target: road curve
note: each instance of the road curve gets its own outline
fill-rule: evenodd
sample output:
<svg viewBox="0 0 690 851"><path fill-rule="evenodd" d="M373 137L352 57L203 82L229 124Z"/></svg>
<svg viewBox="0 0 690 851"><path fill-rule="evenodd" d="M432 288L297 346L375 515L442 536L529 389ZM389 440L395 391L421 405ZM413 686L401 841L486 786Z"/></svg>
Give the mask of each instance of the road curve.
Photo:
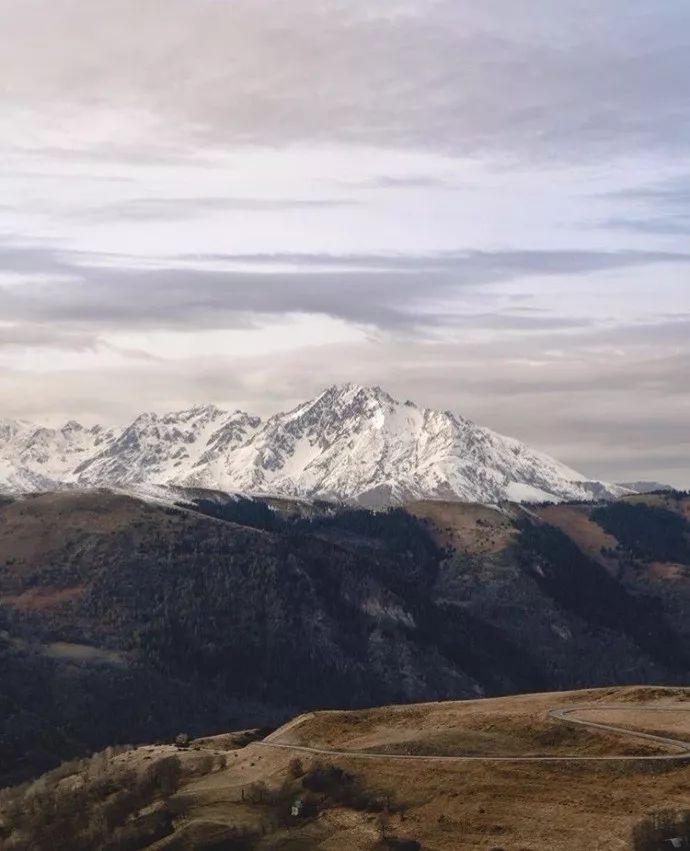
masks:
<svg viewBox="0 0 690 851"><path fill-rule="evenodd" d="M312 747L279 742L276 737L299 725L309 716L301 716L262 741L255 741L254 745L312 755L361 759L412 760L420 762L444 762L455 763L472 762L495 763L537 763L606 762L671 761L690 760L690 742L601 723L572 717L573 713L585 710L621 711L633 708L637 711L690 711L690 707L667 706L663 707L646 707L615 704L579 704L571 707L549 709L548 716L553 719L565 723L639 739L677 749L678 753L650 755L564 756L474 756L393 754L381 752L364 752Z"/></svg>

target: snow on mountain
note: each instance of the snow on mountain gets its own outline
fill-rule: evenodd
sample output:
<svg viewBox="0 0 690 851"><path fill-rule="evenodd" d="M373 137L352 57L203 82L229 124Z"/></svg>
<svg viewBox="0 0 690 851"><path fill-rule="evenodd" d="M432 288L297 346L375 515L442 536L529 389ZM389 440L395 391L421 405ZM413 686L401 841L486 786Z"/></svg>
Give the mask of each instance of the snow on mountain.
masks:
<svg viewBox="0 0 690 851"><path fill-rule="evenodd" d="M76 482L81 485L171 483L187 477L204 455L211 459L217 451L229 451L242 444L259 424L260 420L239 411L229 414L212 404L166 415L142 414L101 452L87 459L74 470Z"/></svg>
<svg viewBox="0 0 690 851"><path fill-rule="evenodd" d="M347 499L374 506L424 498L441 498L488 502L510 499L518 501L558 499L587 499L595 495L618 495L618 490L602 483L588 483L584 476L545 455L451 413L420 408L411 402L399 403L379 388L350 385L330 388L315 399L268 420L246 445L217 458L213 466L198 470L185 483L228 488L252 493Z"/></svg>
<svg viewBox="0 0 690 851"><path fill-rule="evenodd" d="M208 488L247 493L339 499L374 506L425 498L456 499L481 502L586 499L619 496L624 488L588 479L563 464L515 440L479 426L456 414L421 408L411 402L400 403L382 390L352 384L330 387L314 399L264 421L240 411L229 413L210 405L165 415L145 414L119 432L69 423L61 429L41 429L24 422L0 421L0 489L23 491L67 485L119 487L166 485Z"/></svg>
<svg viewBox="0 0 690 851"><path fill-rule="evenodd" d="M88 429L74 421L68 422L61 428L38 427L27 422L2 420L0 424L0 491L28 491L53 489L72 479L74 468L115 439L113 431L97 426Z"/></svg>
<svg viewBox="0 0 690 851"><path fill-rule="evenodd" d="M617 483L622 488L624 488L633 493L651 493L659 491L669 492L675 490L672 486L667 484L655 481L642 480L640 481Z"/></svg>

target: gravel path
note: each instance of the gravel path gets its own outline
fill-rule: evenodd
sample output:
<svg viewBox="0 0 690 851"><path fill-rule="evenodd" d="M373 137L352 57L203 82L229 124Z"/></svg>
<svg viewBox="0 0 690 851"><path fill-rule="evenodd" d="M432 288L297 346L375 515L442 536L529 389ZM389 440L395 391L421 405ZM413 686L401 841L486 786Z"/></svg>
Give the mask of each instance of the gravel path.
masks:
<svg viewBox="0 0 690 851"><path fill-rule="evenodd" d="M665 711L690 711L690 707L669 706L663 707L645 707L616 704L583 704L565 708L553 708L547 713L550 718L565 723L639 739L677 749L678 753L651 755L565 756L478 756L416 755L353 751L311 747L280 742L278 738L304 721L307 717L301 716L262 741L256 741L254 745L313 755L362 759L410 760L432 762L477 762L492 763L497 762L520 763L577 762L666 761L690 760L690 742L629 729L573 717L574 713L585 710L621 711L628 710L656 712Z"/></svg>

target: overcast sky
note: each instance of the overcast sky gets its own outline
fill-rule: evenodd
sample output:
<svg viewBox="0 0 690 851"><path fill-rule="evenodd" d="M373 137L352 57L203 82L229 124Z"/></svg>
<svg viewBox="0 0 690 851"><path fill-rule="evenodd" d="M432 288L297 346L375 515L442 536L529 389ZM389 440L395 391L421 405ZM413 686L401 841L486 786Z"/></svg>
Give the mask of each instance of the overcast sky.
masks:
<svg viewBox="0 0 690 851"><path fill-rule="evenodd" d="M56 422L69 418L120 423L144 409L162 411L207 401L264 414L288 407L337 381L379 384L395 395L460 413L546 450L590 475L618 480L650 478L690 487L690 5L676 0L244 0L0 0L0 416Z"/></svg>

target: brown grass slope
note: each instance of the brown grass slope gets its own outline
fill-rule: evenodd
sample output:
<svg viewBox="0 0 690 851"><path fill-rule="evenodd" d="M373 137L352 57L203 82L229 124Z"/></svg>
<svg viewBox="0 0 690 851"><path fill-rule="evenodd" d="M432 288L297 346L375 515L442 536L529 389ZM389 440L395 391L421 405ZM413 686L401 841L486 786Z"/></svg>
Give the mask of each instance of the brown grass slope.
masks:
<svg viewBox="0 0 690 851"><path fill-rule="evenodd" d="M687 762L650 761L491 763L345 757L313 757L251 743L242 748L231 738L192 743L189 747L147 747L103 756L20 790L0 794L0 833L3 851L105 848L172 849L244 849L248 851L380 851L399 848L453 851L460 849L504 849L508 851L585 851L630 849L633 826L649 812L690 809L690 767ZM624 752L649 755L655 749L620 735L575 729L547 716L549 708L600 704L609 717L621 712L636 729L649 730L665 724L671 733L685 733L671 722L690 706L690 690L641 688L596 690L401 707L383 707L362 712L309 713L279 730L270 738L277 742L324 743L342 748L378 750L414 742L426 752L508 748L513 754L524 748L547 755L619 755ZM290 816L290 808L299 799L305 806L299 817ZM124 794L124 783L140 797Z"/></svg>

